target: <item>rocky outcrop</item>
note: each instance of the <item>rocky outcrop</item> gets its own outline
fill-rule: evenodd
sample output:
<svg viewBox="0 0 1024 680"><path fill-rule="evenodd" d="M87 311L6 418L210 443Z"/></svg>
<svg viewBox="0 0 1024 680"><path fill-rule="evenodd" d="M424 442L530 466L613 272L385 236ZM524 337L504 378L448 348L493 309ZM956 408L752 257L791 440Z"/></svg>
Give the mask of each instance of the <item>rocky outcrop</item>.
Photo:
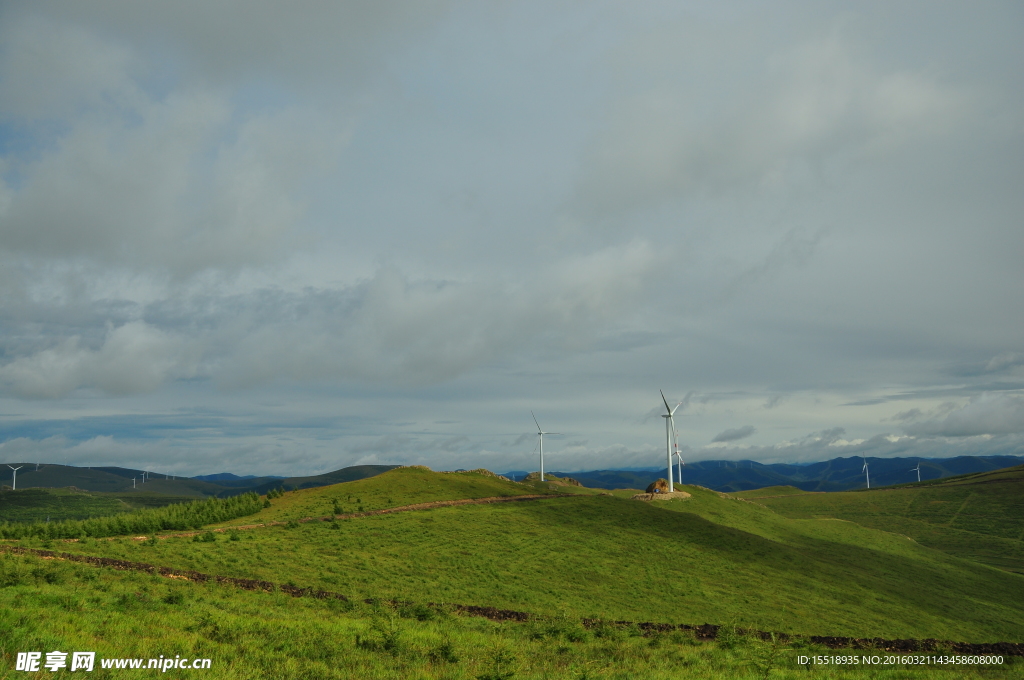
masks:
<svg viewBox="0 0 1024 680"><path fill-rule="evenodd" d="M647 494L664 493L668 493L669 489L667 480L663 479L659 479L650 484L645 491Z"/></svg>

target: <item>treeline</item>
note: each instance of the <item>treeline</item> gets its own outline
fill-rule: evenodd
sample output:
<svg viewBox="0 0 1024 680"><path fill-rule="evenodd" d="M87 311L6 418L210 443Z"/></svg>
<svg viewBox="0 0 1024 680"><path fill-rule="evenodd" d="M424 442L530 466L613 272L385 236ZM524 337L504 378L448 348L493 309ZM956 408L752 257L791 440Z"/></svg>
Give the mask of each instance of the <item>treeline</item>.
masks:
<svg viewBox="0 0 1024 680"><path fill-rule="evenodd" d="M209 524L221 522L256 513L264 507L264 503L256 493L248 492L231 498L213 498L97 518L54 522L16 523L5 522L0 525L0 538L9 539L33 538L58 539L92 537L96 538L123 535L147 535L158 531L197 529Z"/></svg>

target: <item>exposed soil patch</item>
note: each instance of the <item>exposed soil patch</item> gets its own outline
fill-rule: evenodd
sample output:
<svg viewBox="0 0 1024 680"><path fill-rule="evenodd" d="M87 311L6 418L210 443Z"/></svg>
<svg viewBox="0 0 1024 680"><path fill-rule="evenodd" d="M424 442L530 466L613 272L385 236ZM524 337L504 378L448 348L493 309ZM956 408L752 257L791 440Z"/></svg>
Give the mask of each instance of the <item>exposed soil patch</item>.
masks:
<svg viewBox="0 0 1024 680"><path fill-rule="evenodd" d="M691 493L680 491L666 492L652 493L646 493L636 494L630 498L633 500L651 501L654 500L687 499L691 497Z"/></svg>

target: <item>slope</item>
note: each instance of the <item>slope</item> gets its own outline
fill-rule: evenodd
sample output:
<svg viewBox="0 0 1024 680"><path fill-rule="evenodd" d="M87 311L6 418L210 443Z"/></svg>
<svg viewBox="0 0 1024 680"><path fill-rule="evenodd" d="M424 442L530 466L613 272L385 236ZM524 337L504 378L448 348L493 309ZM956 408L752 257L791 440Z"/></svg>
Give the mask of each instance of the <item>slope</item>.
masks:
<svg viewBox="0 0 1024 680"><path fill-rule="evenodd" d="M453 507L332 522L314 522L209 536L210 542L181 537L156 541L92 541L62 546L65 550L237 577L263 579L337 591L356 597L383 596L405 600L462 602L544 613L564 612L615 619L729 623L807 634L960 639L973 642L1024 639L1024 578L931 550L899 536L840 521L788 519L760 505L689 486L691 500L644 503L603 495L556 495L531 502ZM358 487L366 504L371 483L396 504L456 495L460 484L476 485L476 493L492 495L474 475L447 475L407 469L335 487L285 494L296 499L290 507L279 501L265 516L300 515L339 494ZM495 485L533 491L495 478L483 478ZM402 497L402 476L413 481L409 497Z"/></svg>
<svg viewBox="0 0 1024 680"><path fill-rule="evenodd" d="M1007 469L860 492L792 494L757 498L758 502L789 518L833 518L849 520L864 526L905 534L923 545L955 555L1019 573L1024 573L1024 465Z"/></svg>

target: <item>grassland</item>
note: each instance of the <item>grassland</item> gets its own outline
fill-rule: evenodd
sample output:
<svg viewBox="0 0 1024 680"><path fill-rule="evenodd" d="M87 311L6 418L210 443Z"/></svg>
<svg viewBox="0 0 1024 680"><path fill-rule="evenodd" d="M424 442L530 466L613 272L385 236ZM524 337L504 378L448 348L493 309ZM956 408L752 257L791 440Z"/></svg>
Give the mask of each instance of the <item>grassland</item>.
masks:
<svg viewBox="0 0 1024 680"><path fill-rule="evenodd" d="M790 486L788 492L779 488L737 493L733 495L754 500L789 518L819 519L830 518L849 520L863 526L902 534L927 547L1013 572L1024 573L1024 465L1008 469L859 492L801 493Z"/></svg>
<svg viewBox="0 0 1024 680"><path fill-rule="evenodd" d="M681 677L714 680L740 678L817 679L874 678L890 680L993 678L1024 679L1024 662L1010 657L997 667L893 667L882 669L798 665L797 655L851 653L816 647L801 641L774 644L723 633L716 642L701 641L685 630L644 635L637 627L600 626L588 629L571 616L552 616L521 623L469 618L445 610L292 597L282 593L247 592L219 585L173 580L145 573L111 571L78 564L0 553L0 592L6 605L0 609L0 678L56 677L48 671L32 674L12 670L17 651L95 651L99 658L211 658L209 671L172 671L160 676L171 678L306 680L310 678L342 679L499 680L673 680ZM138 671L102 670L99 660L89 677L103 679L140 676Z"/></svg>
<svg viewBox="0 0 1024 680"><path fill-rule="evenodd" d="M101 657L191 656L215 660L207 678L398 678L503 680L553 678L1024 678L1024 659L995 668L806 668L795 663L796 654L834 653L800 641L774 644L728 634L708 643L683 630L645 636L637 627L583 627L582 618L738 626L803 635L941 639L977 642L1024 641L1024 577L926 547L901 535L830 517L789 517L766 506L769 501L834 496L839 494L796 495L777 488L753 501L688 485L689 500L631 501L628 489L609 494L583 488L514 483L478 473L445 474L403 467L368 479L285 493L255 514L219 524L224 531L138 541L128 537L70 542L24 538L4 545L44 548L332 591L349 598L321 600L171 579L156 575L0 552L0 679L33 676L10 670L17 651L67 649L98 652ZM538 495L544 498L519 502L456 506L323 521L298 520L457 499ZM514 609L538 615L528 622L496 622L459 615L444 602ZM94 677L120 677L117 671L96 670ZM379 603L410 602L397 609ZM244 531L232 527L264 524Z"/></svg>
<svg viewBox="0 0 1024 680"><path fill-rule="evenodd" d="M433 510L261 528L200 543L187 536L153 541L103 540L63 545L65 550L237 577L254 578L337 591L351 597L479 604L536 612L563 612L570 616L691 623L734 623L755 628L805 634L957 639L972 642L1024 639L1024 578L927 549L903 537L833 520L788 519L756 503L731 498L697 487L687 487L692 499L646 503L602 495L558 495L530 502L438 508ZM338 498L399 504L398 488L414 488L416 502L468 492L480 497L534 490L480 475L446 475L408 468L335 487L290 492L261 513L227 524L246 524L326 513L324 505Z"/></svg>

